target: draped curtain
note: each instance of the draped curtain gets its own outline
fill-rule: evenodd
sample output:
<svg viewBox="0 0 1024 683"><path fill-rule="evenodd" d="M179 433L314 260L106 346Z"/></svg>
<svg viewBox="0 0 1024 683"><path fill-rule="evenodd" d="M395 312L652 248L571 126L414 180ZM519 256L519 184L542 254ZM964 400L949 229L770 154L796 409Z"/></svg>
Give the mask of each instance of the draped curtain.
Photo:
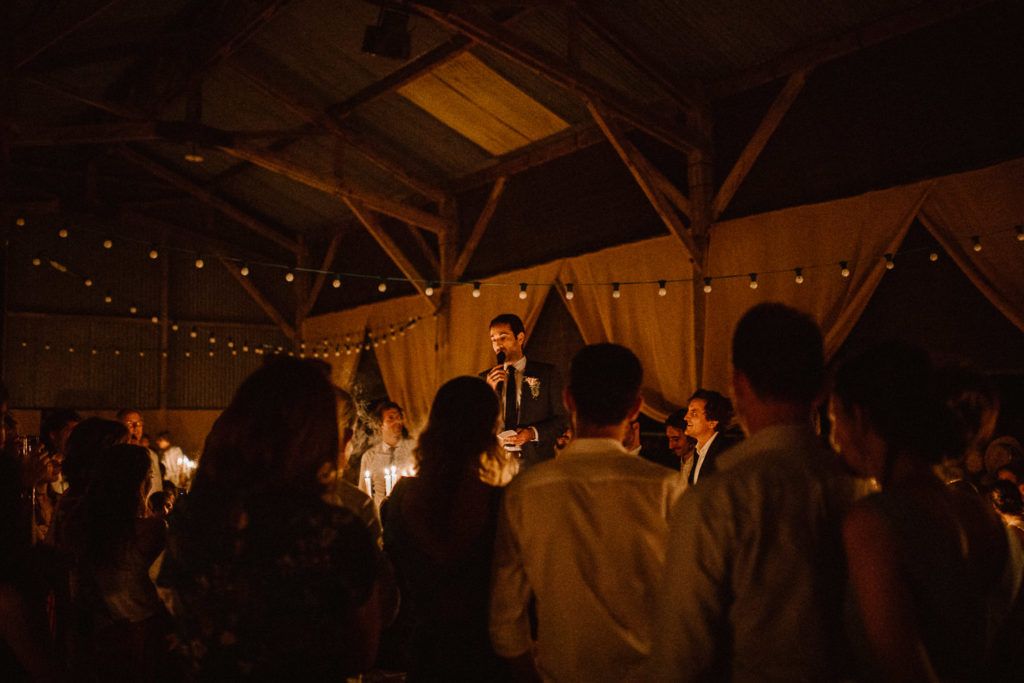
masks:
<svg viewBox="0 0 1024 683"><path fill-rule="evenodd" d="M413 425L423 422L438 385L457 375L478 373L495 362L487 339L487 324L497 313L512 312L523 318L528 338L553 287L563 294L565 283L574 283L574 298L566 304L586 343L609 341L632 347L645 366L645 413L659 420L683 403L696 387L694 296L705 296L703 386L725 392L729 390L729 348L733 328L744 311L761 301L780 301L809 312L821 324L829 357L839 349L885 274L885 254L896 253L913 219L919 218L975 284L1011 321L1024 331L1024 243L1017 241L1014 227L1024 219L1024 159L984 169L825 203L792 208L716 224L711 232L706 276L712 277L712 292L705 294L694 284L688 256L674 236L659 237L504 274L481 282L481 297L473 297L471 285L452 287L448 314L434 317L429 302L418 295L307 319L303 335L310 341L378 328L421 314L425 318L405 335L374 348L389 395L405 407ZM340 386L350 385L358 362L358 353L329 358ZM984 249L974 252L970 238L978 234ZM657 280L667 280L666 296L658 296ZM619 299L612 298L611 282L621 282ZM520 300L518 283L528 283L527 298ZM841 277L839 261L847 261L850 277ZM750 273L757 273L757 289L750 289ZM797 285L795 269L801 267L804 282Z"/></svg>

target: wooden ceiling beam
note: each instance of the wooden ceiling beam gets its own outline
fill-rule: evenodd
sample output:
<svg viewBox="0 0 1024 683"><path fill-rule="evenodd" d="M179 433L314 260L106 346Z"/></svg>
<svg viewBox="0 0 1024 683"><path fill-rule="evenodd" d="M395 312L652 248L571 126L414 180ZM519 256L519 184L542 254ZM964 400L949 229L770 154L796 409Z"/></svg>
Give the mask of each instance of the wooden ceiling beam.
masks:
<svg viewBox="0 0 1024 683"><path fill-rule="evenodd" d="M436 308L436 302L425 293L427 279L422 276L414 265L384 229L377 217L369 208L355 199L345 198L344 200L356 217L413 286L429 303L432 307Z"/></svg>
<svg viewBox="0 0 1024 683"><path fill-rule="evenodd" d="M97 123L40 128L28 126L17 126L11 145L18 147L34 147L112 144L166 140L177 142L193 139L199 144L205 144L216 139L222 141L292 138L300 134L308 135L316 131L278 130L252 131L223 131L206 126L184 122L150 121L119 121L108 123Z"/></svg>
<svg viewBox="0 0 1024 683"><path fill-rule="evenodd" d="M703 105L706 101L706 96L700 83L695 81L683 84L677 79L669 78L665 73L664 66L656 63L653 59L639 50L616 29L609 25L595 12L591 3L578 0L561 0L576 13L586 26L605 42L613 47L635 68L653 81L683 110Z"/></svg>
<svg viewBox="0 0 1024 683"><path fill-rule="evenodd" d="M700 267L702 252L688 229L658 188L653 178L657 171L626 138L621 126L595 103L588 101L587 106L596 122L601 128L651 203L655 211L671 233L676 236L689 254L696 274L702 271Z"/></svg>
<svg viewBox="0 0 1024 683"><path fill-rule="evenodd" d="M461 278L468 266L495 212L507 182L507 176L501 176L494 184L483 208L475 223L470 235L457 259L451 275L452 280L456 281Z"/></svg>
<svg viewBox="0 0 1024 683"><path fill-rule="evenodd" d="M813 46L786 54L722 80L709 88L709 95L713 101L753 89L771 82L848 55L897 37L908 34L962 14L989 3L994 0L931 0L865 25Z"/></svg>
<svg viewBox="0 0 1024 683"><path fill-rule="evenodd" d="M440 272L440 264L438 256L431 247L424 236L422 231L405 222L406 228L435 272Z"/></svg>
<svg viewBox="0 0 1024 683"><path fill-rule="evenodd" d="M303 167L278 154L244 147L218 148L230 155L324 192L347 200L354 200L373 210L433 232L441 232L448 223L438 216L364 190L354 188L334 177L330 177Z"/></svg>
<svg viewBox="0 0 1024 683"><path fill-rule="evenodd" d="M152 174L193 196L256 233L284 247L294 253L298 252L299 246L297 242L249 215L226 200L200 186L191 180L139 153L127 147L120 147L119 154L129 161L144 168Z"/></svg>
<svg viewBox="0 0 1024 683"><path fill-rule="evenodd" d="M806 81L806 71L798 71L789 77L781 91L772 104L720 187L713 200L712 221L717 220L724 211L782 120L801 91Z"/></svg>
<svg viewBox="0 0 1024 683"><path fill-rule="evenodd" d="M325 251L320 266L304 302L300 304L297 315L297 327L301 328L301 322L305 320L313 309L325 282L327 275L335 258L342 239L342 231L338 230L333 235Z"/></svg>
<svg viewBox="0 0 1024 683"><path fill-rule="evenodd" d="M646 107L597 79L587 75L562 58L512 33L502 25L470 9L458 11L445 11L413 0L410 4L423 14L454 30L459 31L508 58L529 68L569 91L577 93L587 99L599 101L619 118L670 146L686 153L710 148L710 141L689 129L685 123L664 118L652 113Z"/></svg>
<svg viewBox="0 0 1024 683"><path fill-rule="evenodd" d="M446 194L440 187L412 173L396 160L385 154L380 146L367 141L361 136L329 115L299 101L297 97L285 92L282 88L270 83L248 66L235 60L231 65L233 69L248 80L265 94L278 102L306 121L319 127L342 141L370 161L425 197L436 202L444 201Z"/></svg>
<svg viewBox="0 0 1024 683"><path fill-rule="evenodd" d="M38 30L25 30L15 37L15 43L12 48L13 60L13 68L17 70L24 67L48 49L87 24L100 15L125 1L123 0L78 0L71 3L63 3L64 8L72 8L70 16L59 17L56 21L52 15L46 17L46 21L41 21Z"/></svg>
<svg viewBox="0 0 1024 683"><path fill-rule="evenodd" d="M499 178L512 176L589 147L606 141L605 135L595 123L590 121L570 127L565 130L495 158L492 163L479 170L461 177L451 184L450 191L457 194L496 182Z"/></svg>
<svg viewBox="0 0 1024 683"><path fill-rule="evenodd" d="M242 275L237 267L219 254L218 259L225 268L232 276L246 291L250 296L281 330L289 339L296 340L296 330L261 292L250 279Z"/></svg>

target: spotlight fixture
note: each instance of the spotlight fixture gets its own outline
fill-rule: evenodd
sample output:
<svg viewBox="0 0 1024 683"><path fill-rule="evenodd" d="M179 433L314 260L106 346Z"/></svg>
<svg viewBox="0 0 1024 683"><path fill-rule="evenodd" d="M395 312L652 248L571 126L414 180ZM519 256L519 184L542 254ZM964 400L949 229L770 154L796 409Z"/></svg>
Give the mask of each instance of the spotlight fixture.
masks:
<svg viewBox="0 0 1024 683"><path fill-rule="evenodd" d="M362 46L362 51L379 57L402 60L408 60L411 52L411 39L408 30L409 14L404 11L382 7L379 13L376 25L366 26Z"/></svg>

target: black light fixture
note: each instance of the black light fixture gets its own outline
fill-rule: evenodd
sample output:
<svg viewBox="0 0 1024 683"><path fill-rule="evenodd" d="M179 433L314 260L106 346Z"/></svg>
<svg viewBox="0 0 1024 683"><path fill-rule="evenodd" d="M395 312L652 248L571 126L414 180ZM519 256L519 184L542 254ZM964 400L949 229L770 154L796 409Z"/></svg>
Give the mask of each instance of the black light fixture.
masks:
<svg viewBox="0 0 1024 683"><path fill-rule="evenodd" d="M408 29L409 13L399 9L381 7L378 17L377 24L366 27L361 51L377 56L394 59L409 60L411 49L411 41Z"/></svg>

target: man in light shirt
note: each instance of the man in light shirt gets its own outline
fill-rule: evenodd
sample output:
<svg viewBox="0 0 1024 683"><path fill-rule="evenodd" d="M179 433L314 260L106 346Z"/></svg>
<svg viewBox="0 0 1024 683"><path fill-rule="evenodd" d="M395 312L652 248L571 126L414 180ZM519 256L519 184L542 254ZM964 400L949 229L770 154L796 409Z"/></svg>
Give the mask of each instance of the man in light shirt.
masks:
<svg viewBox="0 0 1024 683"><path fill-rule="evenodd" d="M618 682L635 678L649 655L651 636L649 614L658 598L655 590L663 573L668 513L680 490L677 473L627 452L622 442L641 408L642 365L630 350L612 343L587 346L574 357L564 398L574 423L575 439L552 460L538 463L515 478L508 486L498 524L491 598L490 633L495 652L509 659L518 673L556 681ZM537 642L532 641L529 615L531 596L535 597Z"/></svg>
<svg viewBox="0 0 1024 683"><path fill-rule="evenodd" d="M373 414L380 427L381 440L363 454L360 464L360 476L357 485L371 496L379 509L398 479L415 474L415 459L413 453L415 441L407 437L404 425L404 411L398 404L391 401L385 401L378 406Z"/></svg>

